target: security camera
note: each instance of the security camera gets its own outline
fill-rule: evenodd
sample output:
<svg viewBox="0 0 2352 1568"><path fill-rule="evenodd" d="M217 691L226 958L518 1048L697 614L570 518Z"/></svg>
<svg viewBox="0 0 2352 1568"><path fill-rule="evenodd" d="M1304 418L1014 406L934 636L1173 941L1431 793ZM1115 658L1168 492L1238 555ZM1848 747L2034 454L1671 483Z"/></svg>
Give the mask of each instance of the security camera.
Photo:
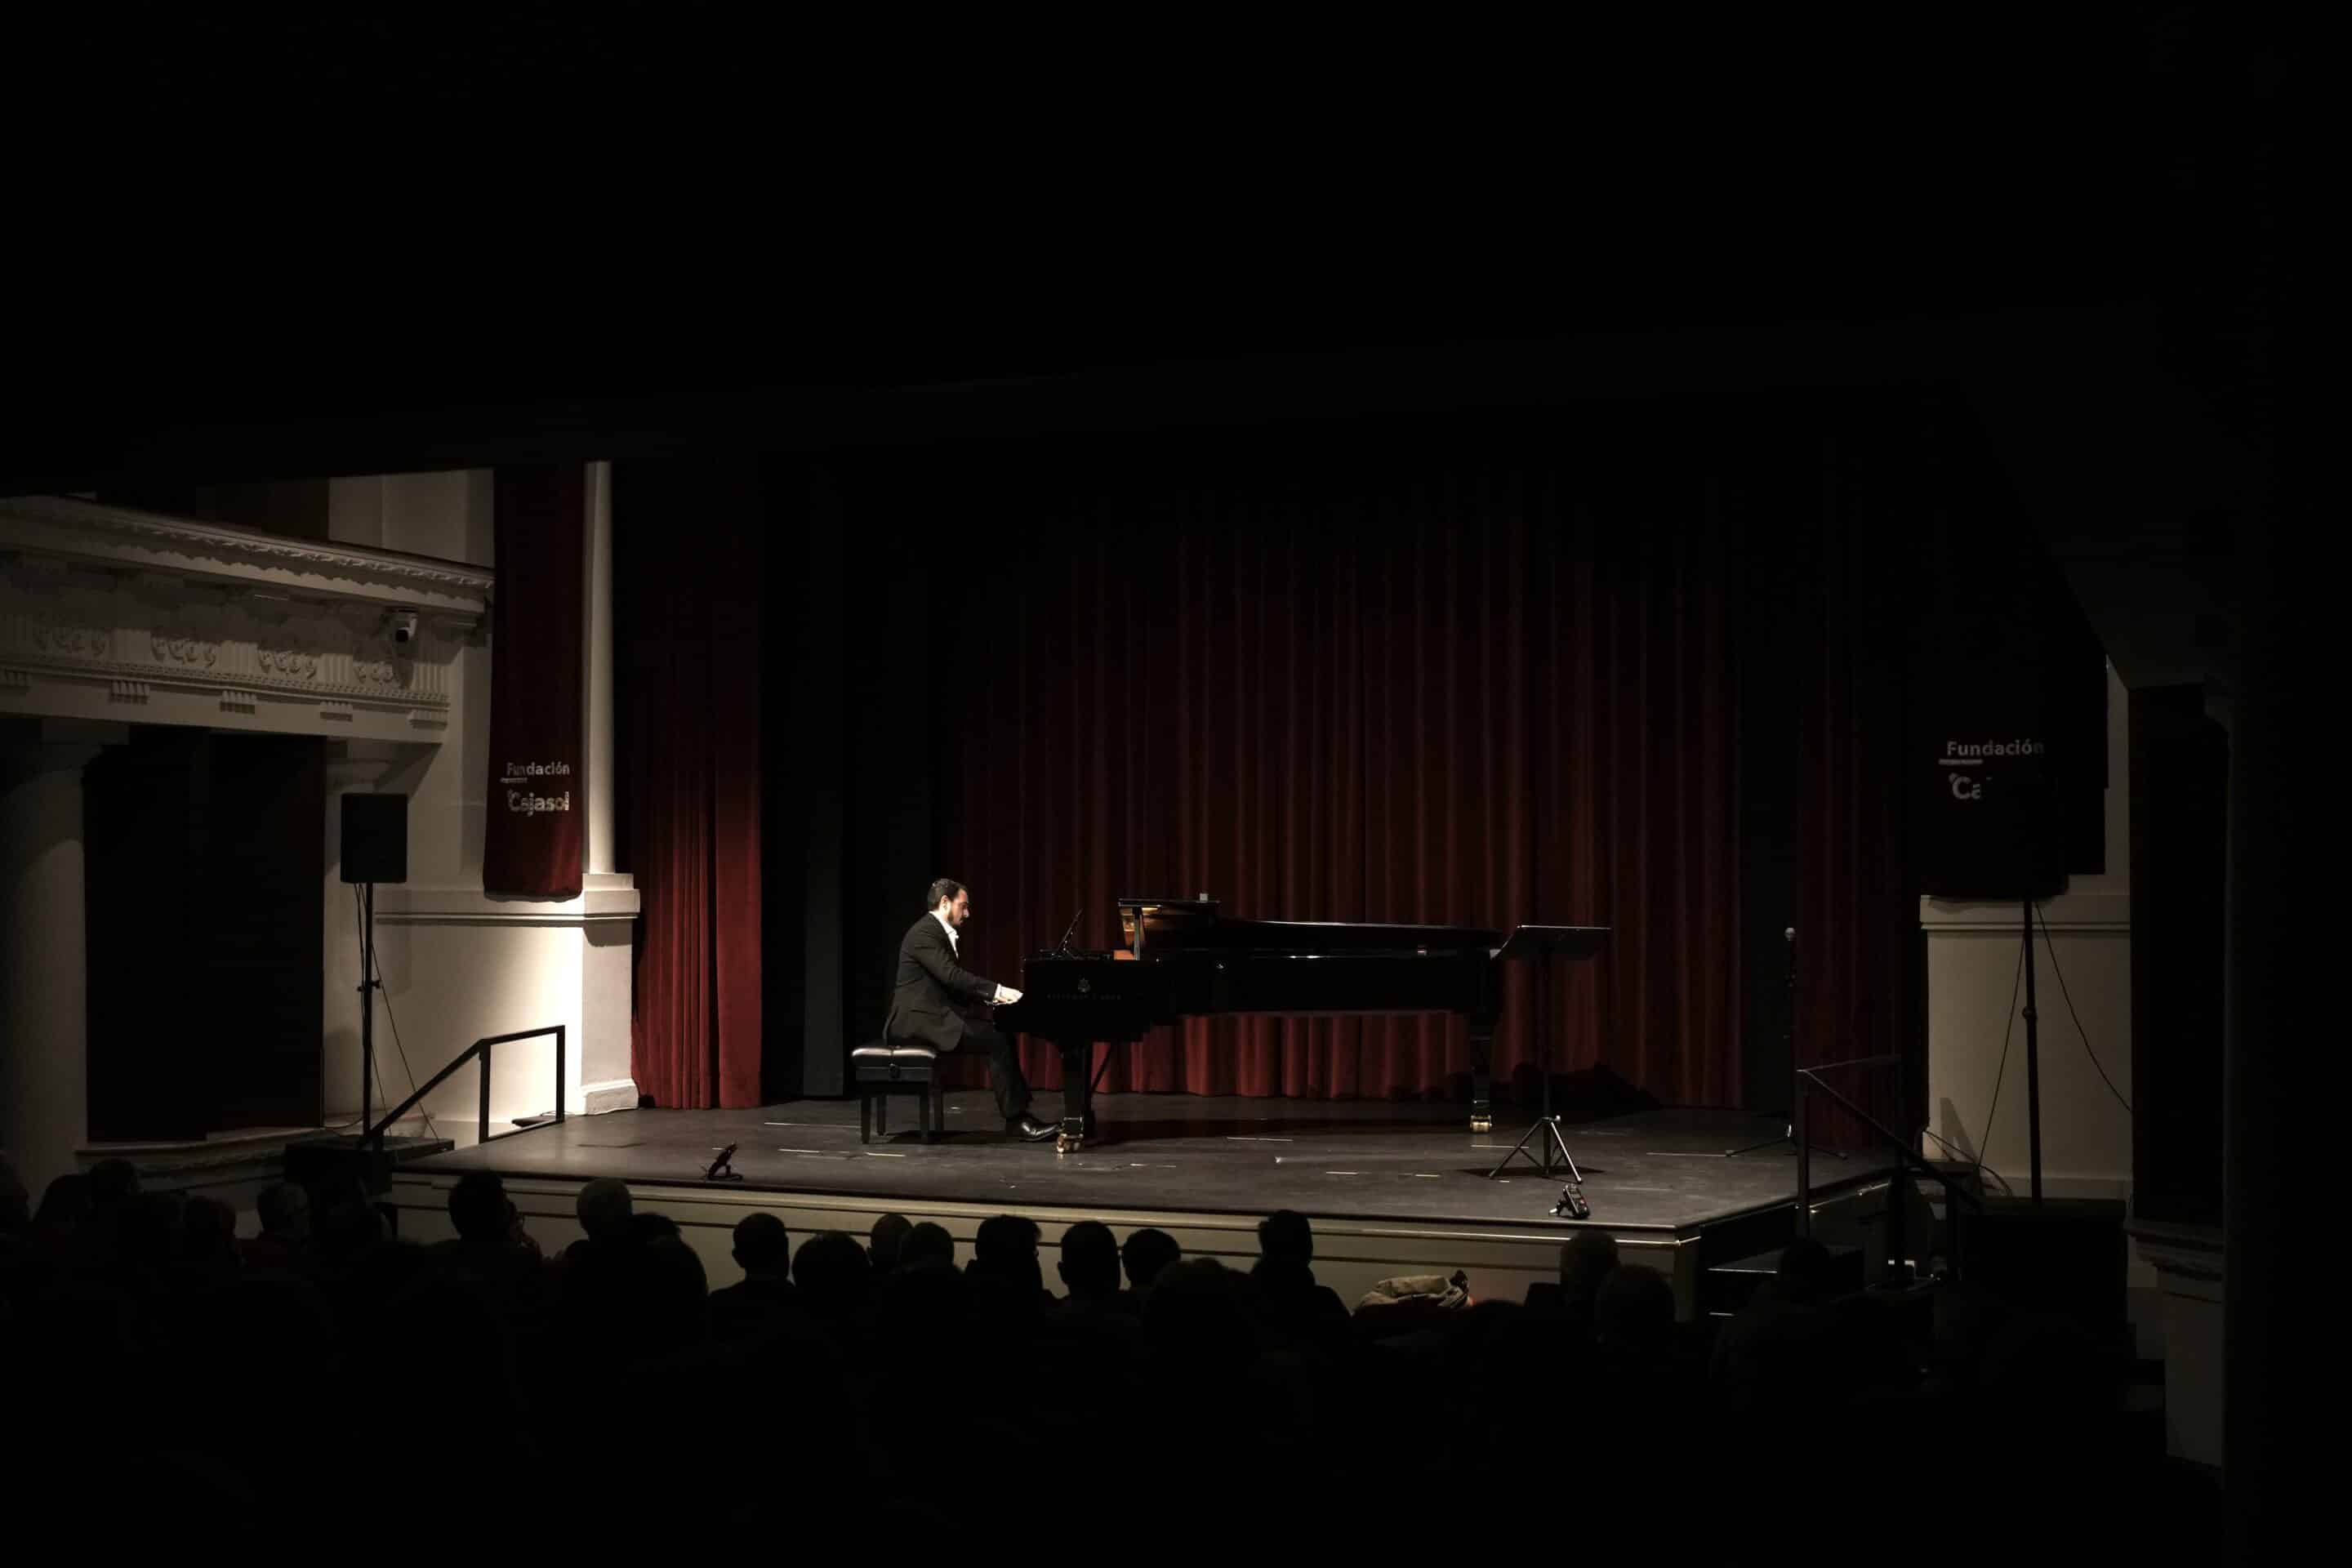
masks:
<svg viewBox="0 0 2352 1568"><path fill-rule="evenodd" d="M412 611L399 611L390 614L389 622L391 639L396 645L405 646L414 642L418 633L419 618L416 613Z"/></svg>

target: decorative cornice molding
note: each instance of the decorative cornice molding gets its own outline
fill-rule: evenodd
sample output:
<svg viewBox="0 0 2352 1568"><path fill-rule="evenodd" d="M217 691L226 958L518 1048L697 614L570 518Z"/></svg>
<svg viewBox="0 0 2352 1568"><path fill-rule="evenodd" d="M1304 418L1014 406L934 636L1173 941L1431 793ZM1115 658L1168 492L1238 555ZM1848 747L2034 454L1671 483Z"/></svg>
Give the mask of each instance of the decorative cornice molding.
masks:
<svg viewBox="0 0 2352 1568"><path fill-rule="evenodd" d="M420 596L435 607L485 612L496 574L473 565L327 542L293 539L224 524L201 522L61 497L39 496L0 500L0 548L12 547L53 556L229 579L305 577L320 580L316 591L327 596L372 599Z"/></svg>

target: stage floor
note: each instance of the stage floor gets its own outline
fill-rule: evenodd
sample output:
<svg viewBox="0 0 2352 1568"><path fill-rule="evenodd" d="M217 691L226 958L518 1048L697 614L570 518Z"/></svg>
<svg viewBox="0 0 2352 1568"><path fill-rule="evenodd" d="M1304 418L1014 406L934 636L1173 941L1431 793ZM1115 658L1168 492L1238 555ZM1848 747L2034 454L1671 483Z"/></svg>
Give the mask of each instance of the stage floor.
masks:
<svg viewBox="0 0 2352 1568"><path fill-rule="evenodd" d="M1099 1094L1095 1100L1102 1135L1076 1155L1006 1138L986 1091L950 1093L945 1139L926 1146L911 1130L917 1107L909 1097L893 1099L891 1139L861 1146L856 1100L803 1100L749 1110L636 1110L578 1119L404 1164L404 1171L446 1176L482 1168L516 1179L579 1182L604 1175L644 1184L820 1194L1129 1213L1159 1209L1259 1216L1284 1207L1328 1219L1570 1227L1549 1213L1561 1184L1518 1160L1501 1181L1486 1178L1527 1129L1525 1121L1474 1135L1459 1105ZM1724 1150L1774 1136L1780 1123L1732 1110L1661 1110L1564 1126L1596 1226L1685 1234L1794 1205L1797 1162L1785 1145L1726 1159ZM1891 1169L1891 1161L1859 1155L1813 1160L1816 1190L1832 1194ZM740 1183L708 1184L701 1177L718 1149L732 1142Z"/></svg>

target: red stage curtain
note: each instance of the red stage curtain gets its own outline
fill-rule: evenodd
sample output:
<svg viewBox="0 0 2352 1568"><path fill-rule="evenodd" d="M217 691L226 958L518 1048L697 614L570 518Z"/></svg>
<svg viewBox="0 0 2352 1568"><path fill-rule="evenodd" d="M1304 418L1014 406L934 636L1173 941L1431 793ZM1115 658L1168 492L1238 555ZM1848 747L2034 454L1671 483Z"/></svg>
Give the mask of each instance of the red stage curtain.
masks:
<svg viewBox="0 0 2352 1568"><path fill-rule="evenodd" d="M940 605L968 647L944 701L942 869L973 885L975 967L1007 979L1083 905L1082 943L1112 946L1118 895L1209 892L1237 916L1507 926L1519 922L1608 924L1616 935L1598 961L1513 973L1495 1057L1498 1080L1528 1071L1542 1027L1557 1070L1603 1066L1669 1102L1727 1104L1738 1098L1740 1026L1734 692L1727 607L1734 569L1706 468L1664 433L1577 440L1575 459L1527 460L1568 442L1557 428L1495 451L1431 459L1360 447L1223 463L1187 453L1188 484L1128 477L1147 465L1103 465L1096 480L1045 494L1038 463L992 478L975 464L957 474L958 502L978 533L992 517L1023 515L1035 530L1031 549L977 553ZM1196 1020L1117 1052L1104 1087L1220 1094L1400 1097L1459 1095L1468 1063L1465 1029L1443 1018ZM1031 1041L1024 1061L1041 1086L1059 1085L1055 1053Z"/></svg>
<svg viewBox="0 0 2352 1568"><path fill-rule="evenodd" d="M748 1107L761 1103L761 614L760 489L751 468L665 461L616 464L614 479L614 606L619 864L634 873L642 905L635 942L633 1073L641 1091L663 1107Z"/></svg>

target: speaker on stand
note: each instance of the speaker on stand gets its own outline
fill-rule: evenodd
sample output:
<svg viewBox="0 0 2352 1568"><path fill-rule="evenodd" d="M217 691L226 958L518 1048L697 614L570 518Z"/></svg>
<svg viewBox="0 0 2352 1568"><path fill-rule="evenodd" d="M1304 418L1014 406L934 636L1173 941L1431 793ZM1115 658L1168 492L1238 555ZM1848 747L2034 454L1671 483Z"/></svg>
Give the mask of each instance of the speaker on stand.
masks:
<svg viewBox="0 0 2352 1568"><path fill-rule="evenodd" d="M373 1067L373 994L380 984L375 967L373 935L373 891L378 883L402 884L406 880L407 798L404 794L352 793L341 796L341 880L360 887L362 979L358 988L362 1003L362 1138L372 1130Z"/></svg>

